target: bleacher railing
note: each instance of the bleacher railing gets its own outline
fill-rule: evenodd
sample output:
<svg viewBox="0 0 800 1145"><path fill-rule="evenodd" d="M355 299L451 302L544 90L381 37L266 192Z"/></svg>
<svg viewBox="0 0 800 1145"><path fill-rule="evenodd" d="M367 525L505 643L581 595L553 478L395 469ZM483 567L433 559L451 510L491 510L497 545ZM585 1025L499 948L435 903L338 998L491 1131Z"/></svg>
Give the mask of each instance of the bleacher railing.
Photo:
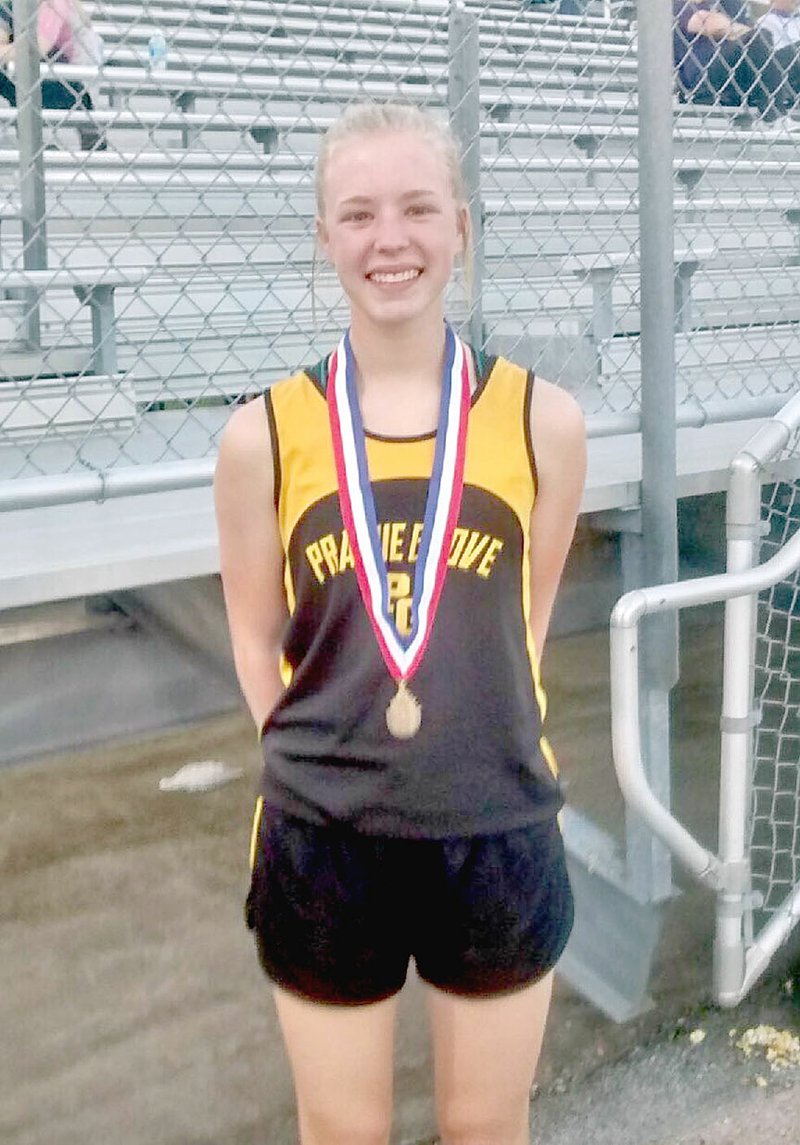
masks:
<svg viewBox="0 0 800 1145"><path fill-rule="evenodd" d="M728 563L724 574L635 590L618 601L611 618L612 728L617 775L627 802L695 878L717 893L717 930L714 951L714 993L720 1005L735 1005L750 990L800 920L800 626L799 588L800 562L800 394L754 435L732 463L727 506ZM726 601L722 712L718 851L695 839L654 792L645 770L640 732L638 631L643 618L719 601ZM765 491L762 527L762 485Z"/></svg>

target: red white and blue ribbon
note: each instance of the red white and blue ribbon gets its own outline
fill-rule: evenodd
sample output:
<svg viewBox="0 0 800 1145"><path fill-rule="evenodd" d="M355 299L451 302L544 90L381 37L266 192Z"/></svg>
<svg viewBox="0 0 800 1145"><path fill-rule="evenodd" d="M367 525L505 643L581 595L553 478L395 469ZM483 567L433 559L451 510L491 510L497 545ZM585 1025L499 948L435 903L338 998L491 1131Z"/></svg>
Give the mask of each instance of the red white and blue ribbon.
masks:
<svg viewBox="0 0 800 1145"><path fill-rule="evenodd" d="M348 533L361 596L386 665L395 680L408 680L413 676L423 658L433 626L446 575L454 528L458 519L462 495L466 441L470 404L470 385L467 354L461 340L446 326L445 356L433 467L429 482L421 538L414 572L410 632L406 635L399 633L391 613L388 580L368 467L364 432L356 386L356 370L348 332L330 358L328 372L327 397L343 522Z"/></svg>

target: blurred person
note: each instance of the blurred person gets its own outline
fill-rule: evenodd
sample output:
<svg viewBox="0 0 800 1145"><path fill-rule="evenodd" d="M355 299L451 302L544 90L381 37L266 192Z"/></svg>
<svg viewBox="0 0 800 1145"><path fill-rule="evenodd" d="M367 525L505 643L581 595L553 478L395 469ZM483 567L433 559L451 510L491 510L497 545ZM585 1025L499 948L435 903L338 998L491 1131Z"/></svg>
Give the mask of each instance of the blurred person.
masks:
<svg viewBox="0 0 800 1145"><path fill-rule="evenodd" d="M37 18L37 37L41 61L92 66L102 64L102 40L93 28L89 14L80 0L39 0ZM13 107L17 106L16 87L9 73L15 56L13 0L0 0L0 95ZM76 80L68 82L44 76L40 82L43 109L68 109L79 108L92 112L93 100L86 85ZM87 126L80 129L81 148L86 149L105 149L105 141L97 129Z"/></svg>
<svg viewBox="0 0 800 1145"><path fill-rule="evenodd" d="M800 43L800 0L771 0L769 10L758 20L757 25L760 30L767 32L772 40L774 48L779 52L788 48L795 49Z"/></svg>
<svg viewBox="0 0 800 1145"><path fill-rule="evenodd" d="M741 0L673 0L673 51L681 98L687 102L728 106L750 106L757 111L763 122L772 123L783 118L787 109L783 72L774 59L772 42L768 36L745 20Z"/></svg>
<svg viewBox="0 0 800 1145"><path fill-rule="evenodd" d="M774 57L784 76L785 103L795 107L800 93L800 0L771 0L770 9L757 22L758 29L770 38L774 51Z"/></svg>

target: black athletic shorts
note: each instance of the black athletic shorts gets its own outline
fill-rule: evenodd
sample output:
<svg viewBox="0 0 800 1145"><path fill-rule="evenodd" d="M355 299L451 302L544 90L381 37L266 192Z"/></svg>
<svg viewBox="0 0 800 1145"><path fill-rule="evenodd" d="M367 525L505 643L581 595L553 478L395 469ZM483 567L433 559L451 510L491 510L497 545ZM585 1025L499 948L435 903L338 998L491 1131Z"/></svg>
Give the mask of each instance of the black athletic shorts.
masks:
<svg viewBox="0 0 800 1145"><path fill-rule="evenodd" d="M402 988L412 956L421 978L437 988L458 994L487 996L513 990L533 982L553 968L565 946L573 923L573 906L561 834L556 820L494 835L434 840L368 836L340 826L317 826L265 806L258 829L246 919L255 936L260 963L271 980L287 990L318 1002L363 1005L390 997Z"/></svg>

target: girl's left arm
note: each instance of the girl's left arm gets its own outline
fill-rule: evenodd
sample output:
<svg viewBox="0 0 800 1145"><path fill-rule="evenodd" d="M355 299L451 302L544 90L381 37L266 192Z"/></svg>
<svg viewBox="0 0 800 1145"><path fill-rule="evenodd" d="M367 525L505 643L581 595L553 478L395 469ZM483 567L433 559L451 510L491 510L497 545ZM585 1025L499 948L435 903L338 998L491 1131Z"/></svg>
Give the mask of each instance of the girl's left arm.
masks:
<svg viewBox="0 0 800 1145"><path fill-rule="evenodd" d="M532 441L537 473L537 493L531 520L531 630L540 661L559 583L574 534L586 476L586 435L583 414L576 400L562 388L536 378L530 412Z"/></svg>

